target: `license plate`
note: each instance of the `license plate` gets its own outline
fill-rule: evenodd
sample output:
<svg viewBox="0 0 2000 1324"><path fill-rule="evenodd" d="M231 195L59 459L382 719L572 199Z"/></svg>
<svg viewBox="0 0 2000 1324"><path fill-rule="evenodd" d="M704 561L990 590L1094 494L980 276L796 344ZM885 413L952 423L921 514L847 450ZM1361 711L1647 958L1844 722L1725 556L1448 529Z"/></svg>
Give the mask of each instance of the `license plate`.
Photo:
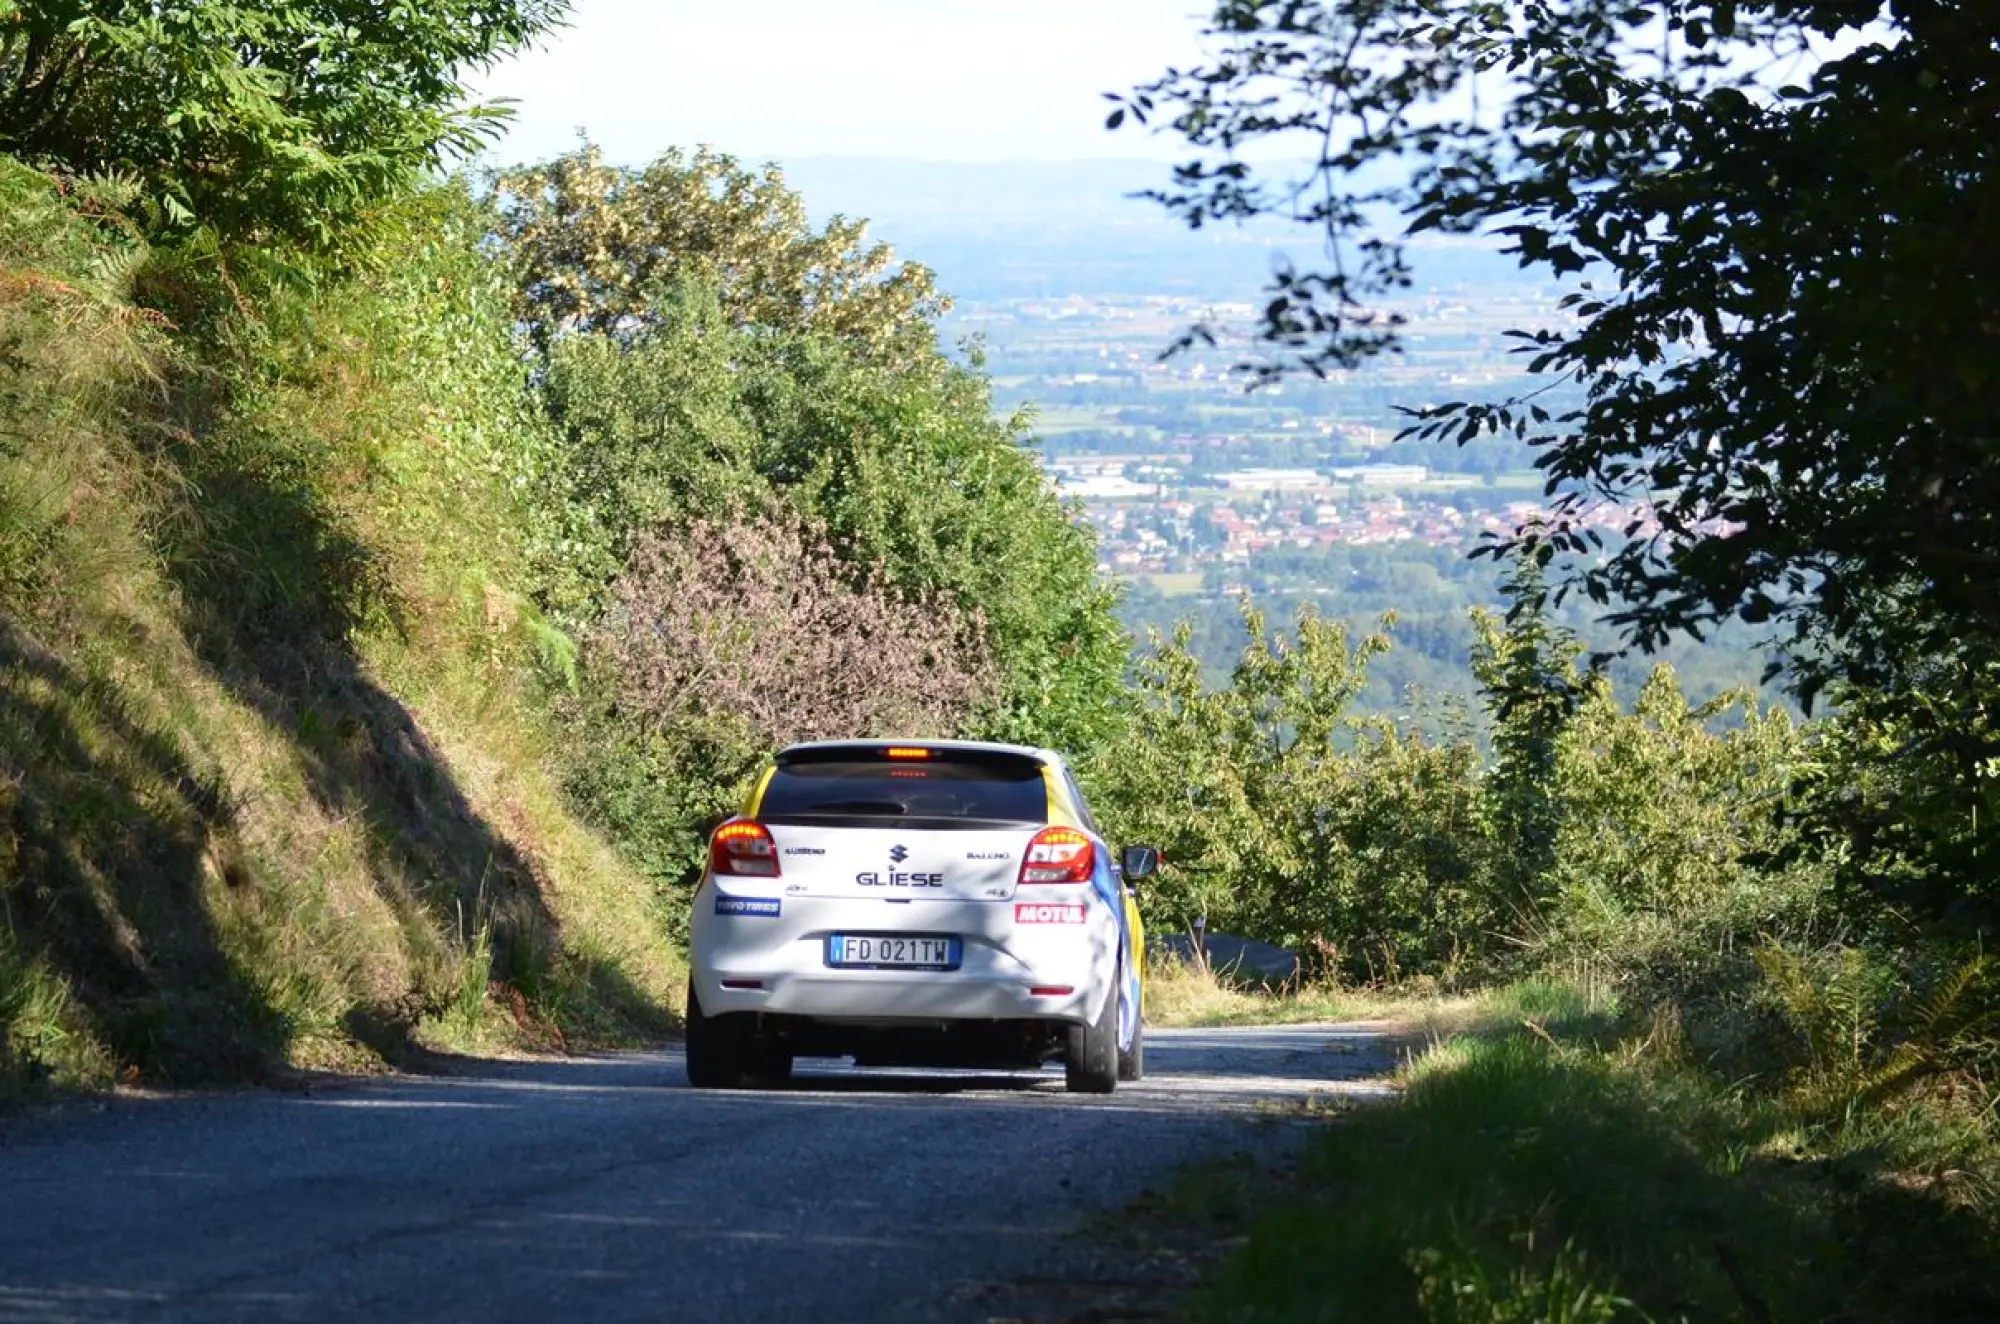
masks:
<svg viewBox="0 0 2000 1324"><path fill-rule="evenodd" d="M826 965L839 968L910 969L949 970L961 964L962 946L960 938L943 936L866 935L834 934L827 938Z"/></svg>

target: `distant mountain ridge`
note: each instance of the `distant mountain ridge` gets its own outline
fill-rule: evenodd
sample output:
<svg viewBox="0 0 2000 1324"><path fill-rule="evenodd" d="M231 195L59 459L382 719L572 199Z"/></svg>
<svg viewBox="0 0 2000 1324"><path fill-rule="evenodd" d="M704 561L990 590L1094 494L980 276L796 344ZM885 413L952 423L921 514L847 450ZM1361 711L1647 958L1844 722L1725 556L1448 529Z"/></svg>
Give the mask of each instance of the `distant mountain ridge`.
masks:
<svg viewBox="0 0 2000 1324"><path fill-rule="evenodd" d="M1276 263L1288 257L1304 266L1320 258L1320 244L1311 232L1274 222L1189 230L1157 204L1133 195L1171 184L1171 165L1142 160L943 162L890 158L804 157L777 163L820 221L836 213L870 219L873 233L937 271L944 288L963 301L1157 294L1209 300L1251 301L1263 287ZM1420 287L1538 283L1486 242L1425 240L1415 250Z"/></svg>

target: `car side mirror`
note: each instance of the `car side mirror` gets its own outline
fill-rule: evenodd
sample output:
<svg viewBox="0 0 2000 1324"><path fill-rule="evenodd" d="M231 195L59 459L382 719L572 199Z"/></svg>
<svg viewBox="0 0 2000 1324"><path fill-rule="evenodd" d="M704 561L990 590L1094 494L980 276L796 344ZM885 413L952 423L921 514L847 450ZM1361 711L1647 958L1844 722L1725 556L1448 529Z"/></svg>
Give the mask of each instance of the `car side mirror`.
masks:
<svg viewBox="0 0 2000 1324"><path fill-rule="evenodd" d="M1121 855L1121 867L1124 879L1128 883L1138 882L1154 875L1157 871L1160 861L1158 849L1143 844L1125 847Z"/></svg>

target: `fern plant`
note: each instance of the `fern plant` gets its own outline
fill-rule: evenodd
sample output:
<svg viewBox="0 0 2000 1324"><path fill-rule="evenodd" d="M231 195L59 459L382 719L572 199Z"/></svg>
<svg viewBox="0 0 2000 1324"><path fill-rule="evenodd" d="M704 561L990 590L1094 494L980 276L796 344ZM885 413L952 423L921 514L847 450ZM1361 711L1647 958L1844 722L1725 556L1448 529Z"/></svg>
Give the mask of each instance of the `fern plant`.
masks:
<svg viewBox="0 0 2000 1324"><path fill-rule="evenodd" d="M1766 995L1793 1036L1798 1059L1787 1074L1790 1103L1811 1117L1838 1117L1859 1106L1880 1106L1910 1093L1926 1081L1948 1073L1979 1070L1993 1056L1995 1026L2000 1024L2000 1002L1992 995L1990 958L1981 952L1954 964L1920 992L1911 989L1891 970L1861 947L1836 946L1812 955L1768 939L1754 953Z"/></svg>
<svg viewBox="0 0 2000 1324"><path fill-rule="evenodd" d="M2000 1026L2000 1008L1988 980L1992 965L1988 955L1979 953L1955 966L1919 1001L1902 1038L1860 1082L1859 1099L1876 1104L1905 1093L1927 1078L1970 1068L1975 1069L1994 1055L1996 1026Z"/></svg>

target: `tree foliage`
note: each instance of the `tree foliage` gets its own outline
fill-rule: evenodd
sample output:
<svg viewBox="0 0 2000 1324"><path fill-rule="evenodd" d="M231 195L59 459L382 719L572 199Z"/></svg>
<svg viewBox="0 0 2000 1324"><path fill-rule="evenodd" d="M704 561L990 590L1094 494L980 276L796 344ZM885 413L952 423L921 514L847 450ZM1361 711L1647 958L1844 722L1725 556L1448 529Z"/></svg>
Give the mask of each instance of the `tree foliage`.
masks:
<svg viewBox="0 0 2000 1324"><path fill-rule="evenodd" d="M1856 916L1879 934L1901 936L1927 927L1960 937L1987 936L2000 915L2000 882L1991 863L2000 851L2000 665L1967 674L1963 658L1936 660L1922 684L1890 692L1843 689L1839 708L1822 726L1818 757L1800 778L1798 811L1803 831L1815 849L1834 861Z"/></svg>
<svg viewBox="0 0 2000 1324"><path fill-rule="evenodd" d="M814 231L801 196L787 188L776 166L753 172L725 153L669 151L639 171L606 165L597 147L586 144L569 154L537 166L503 172L495 178L506 248L520 281L522 317L535 344L545 350L566 333L602 334L627 341L651 329L684 288L712 290L730 325L772 331L808 330L842 341L870 360L914 367L932 359L936 319L948 306L925 266L896 260L887 244L867 242L865 222L838 216Z"/></svg>
<svg viewBox="0 0 2000 1324"><path fill-rule="evenodd" d="M837 218L818 232L775 170L752 173L725 156L670 153L639 172L614 169L590 148L495 180L492 240L514 278L533 380L551 436L550 461L528 504L546 606L569 628L595 644L570 709L591 755L572 767L571 786L660 883L671 888L695 856L700 822L729 799L751 759L803 734L918 733L998 738L1085 751L1114 727L1125 649L1088 527L1060 502L1021 443L1020 420L996 418L984 374L941 353L935 319L945 306L926 271L864 242L862 224ZM919 657L951 698L927 705L905 671ZM865 625L889 672L842 652ZM778 564L796 555L799 593L816 584L811 601L785 596ZM638 629L632 593L643 583L653 625ZM753 653L740 653L745 631L763 636Z"/></svg>
<svg viewBox="0 0 2000 1324"><path fill-rule="evenodd" d="M1422 436L1512 434L1536 444L1556 508L1552 527L1520 535L1575 555L1569 574L1645 646L1733 615L1785 627L1808 695L1831 674L1880 685L1908 676L1915 658L2000 647L2000 484L1991 399L2000 340L2000 296L1986 279L1997 214L1992 149L2000 137L2000 8L1967 0L1530 0L1226 0L1215 9L1216 59L1140 89L1116 113L1170 126L1197 151L1161 197L1192 223L1277 214L1325 230L1333 249L1328 269L1283 273L1264 313L1270 372L1349 365L1394 343L1396 327L1381 302L1409 280L1402 239L1428 232L1501 234L1521 262L1572 282L1565 325L1519 331L1538 388L1499 402L1445 402L1420 412ZM1660 531L1606 548L1577 518L1604 500L1649 505ZM1247 163L1243 149L1275 140L1310 162L1298 175ZM1558 383L1581 388L1583 403L1554 415L1536 397Z"/></svg>
<svg viewBox="0 0 2000 1324"><path fill-rule="evenodd" d="M1628 711L1602 676L1577 673L1574 646L1550 621L1532 572L1516 577L1519 610L1510 619L1482 618L1477 667L1494 759L1466 726L1428 737L1395 720L1354 714L1370 662L1390 648L1382 633L1350 642L1343 626L1302 610L1292 637L1270 633L1260 613L1244 608L1251 639L1225 687L1206 686L1186 631L1154 643L1137 664L1131 725L1088 769L1096 801L1116 837L1158 842L1168 866L1147 893L1152 915L1168 925L1208 924L1295 947L1325 973L1356 981L1421 976L1454 980L1554 962L1585 961L1641 984L1694 984L1761 933L1810 938L1829 898L1824 868L1777 812L1812 762L1801 731L1783 711L1761 709L1746 693L1690 705L1669 668L1659 667Z"/></svg>
<svg viewBox="0 0 2000 1324"><path fill-rule="evenodd" d="M1476 637L1469 660L1493 728L1493 765L1487 781L1501 832L1517 845L1502 863L1516 905L1536 905L1555 865L1558 824L1558 745L1586 690L1574 662L1582 649L1573 632L1549 619L1546 576L1534 557L1520 558L1505 586L1510 619L1504 622L1482 609L1471 612Z"/></svg>
<svg viewBox="0 0 2000 1324"><path fill-rule="evenodd" d="M1354 717L1349 708L1366 683L1367 664L1389 646L1379 632L1350 643L1345 626L1302 608L1291 637L1269 631L1261 614L1245 604L1250 638L1226 688L1205 688L1185 630L1153 647L1137 664L1135 707L1128 730L1088 769L1101 813L1119 838L1159 843L1168 867L1147 895L1155 919L1184 927L1195 920L1298 947L1329 973L1363 979L1456 969L1469 944L1491 928L1480 878L1488 841L1487 815L1477 782L1478 753L1468 740L1433 742L1399 730L1393 720Z"/></svg>
<svg viewBox="0 0 2000 1324"><path fill-rule="evenodd" d="M1083 750L1111 729L1125 650L1088 528L1054 496L1021 440L1021 420L996 419L984 374L941 353L933 319L942 307L922 267L888 268L888 250L860 246L861 225L838 220L816 235L805 226L803 203L774 172L752 176L724 157L668 155L637 175L613 170L590 149L502 180L496 236L518 277L523 320L541 347L536 370L558 458L540 495L550 602L566 620L587 624L640 541L658 528L773 505L823 529L843 564L904 594L979 615L995 675L965 733Z"/></svg>
<svg viewBox="0 0 2000 1324"><path fill-rule="evenodd" d="M143 180L158 229L209 228L227 239L284 240L324 249L366 208L403 192L446 158L474 150L490 137L502 110L470 102L465 76L522 47L560 20L568 0L432 0L359 5L348 0L284 0L280 3L180 0L135 5L120 0L0 0L0 150L74 174L118 174Z"/></svg>
<svg viewBox="0 0 2000 1324"><path fill-rule="evenodd" d="M994 684L980 618L934 595L900 592L874 572L856 572L835 552L824 525L785 511L719 510L645 533L612 591L608 609L584 636L584 686L562 706L585 755L572 760L571 787L661 890L671 894L699 869L706 819L739 805L750 778L772 750L803 739L872 736L949 736L963 730Z"/></svg>
<svg viewBox="0 0 2000 1324"><path fill-rule="evenodd" d="M657 325L625 344L592 333L567 337L550 354L542 393L555 434L556 461L542 490L551 599L565 619L584 624L602 608L604 591L643 539L658 528L774 505L824 527L842 563L907 595L933 598L982 617L997 676L979 705L978 732L1079 747L1101 736L1112 718L1125 643L1110 613L1112 591L1097 579L1092 538L1050 492L1012 426L993 417L985 384L975 373L942 365L912 373L860 360L846 344L811 334L730 329L709 292L697 288L657 307Z"/></svg>
<svg viewBox="0 0 2000 1324"><path fill-rule="evenodd" d="M644 539L615 588L611 609L591 635L593 664L609 671L611 692L623 713L659 730L687 724L745 738L740 742L756 753L804 740L896 736L943 738L959 729L990 681L979 619L934 599L905 597L867 575L855 584L819 527L767 515L701 520L676 533L656 533Z"/></svg>
<svg viewBox="0 0 2000 1324"><path fill-rule="evenodd" d="M1784 814L1794 781L1810 763L1809 737L1783 709L1765 709L1743 691L1698 705L1689 702L1670 667L1661 665L1628 710L1621 710L1601 678L1589 678L1558 740L1550 776L1553 838L1527 936L1535 956L1547 960L1584 960L1623 976L1630 991L1696 999L1719 991L1721 968L1739 957L1757 939L1820 942L1840 932L1823 858L1789 850L1797 834Z"/></svg>

